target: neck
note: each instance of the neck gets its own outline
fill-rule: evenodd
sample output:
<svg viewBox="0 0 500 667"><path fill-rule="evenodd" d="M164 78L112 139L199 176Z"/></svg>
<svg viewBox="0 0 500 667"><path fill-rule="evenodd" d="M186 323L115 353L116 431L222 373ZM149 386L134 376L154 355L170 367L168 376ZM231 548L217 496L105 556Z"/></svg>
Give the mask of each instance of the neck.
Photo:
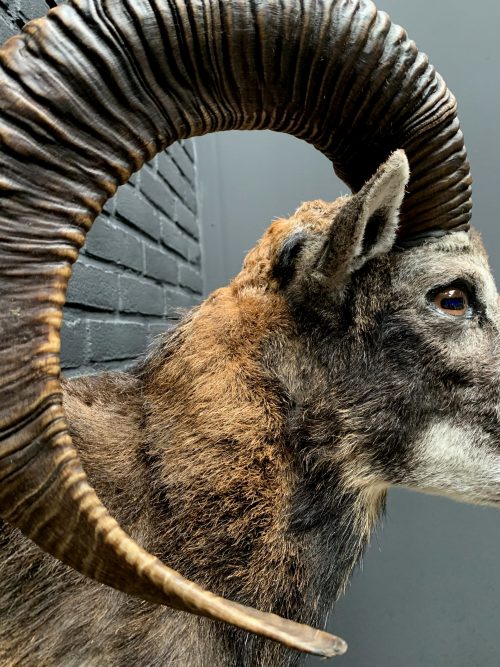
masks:
<svg viewBox="0 0 500 667"><path fill-rule="evenodd" d="M383 505L384 493L347 489L340 467L322 461L323 450L309 433L298 433L293 423L296 410L289 396L284 397L282 382L271 380L236 322L224 330L237 332L238 340L212 335L210 310L181 328L142 369L147 409L148 454L150 461L152 500L162 528L155 547L162 558L185 576L223 596L309 624L324 626L327 614L344 588L365 546ZM294 655L280 647L226 628L234 651L238 654L237 664L246 665L244 655L252 655L252 664L296 664ZM253 320L253 341L259 323Z"/></svg>

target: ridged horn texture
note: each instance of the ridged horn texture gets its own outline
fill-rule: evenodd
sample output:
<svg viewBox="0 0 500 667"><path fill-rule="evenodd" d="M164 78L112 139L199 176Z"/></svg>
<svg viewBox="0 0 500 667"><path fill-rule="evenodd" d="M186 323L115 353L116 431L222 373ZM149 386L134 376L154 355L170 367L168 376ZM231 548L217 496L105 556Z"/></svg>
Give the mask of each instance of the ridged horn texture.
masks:
<svg viewBox="0 0 500 667"><path fill-rule="evenodd" d="M1 142L0 283L0 516L20 529L44 549L88 576L138 597L230 622L304 651L329 656L344 650L343 643L330 635L224 601L196 587L146 553L119 528L89 486L69 436L59 382L59 332L68 278L86 233L107 199L147 160L177 139L228 129L271 129L286 132L309 142L331 159L337 172L352 189L357 191L393 149L405 148L413 172L401 217L401 238L467 227L470 213L470 175L452 94L403 30L366 0L145 0L76 0L27 25L23 35L9 40L0 52L0 138Z"/></svg>

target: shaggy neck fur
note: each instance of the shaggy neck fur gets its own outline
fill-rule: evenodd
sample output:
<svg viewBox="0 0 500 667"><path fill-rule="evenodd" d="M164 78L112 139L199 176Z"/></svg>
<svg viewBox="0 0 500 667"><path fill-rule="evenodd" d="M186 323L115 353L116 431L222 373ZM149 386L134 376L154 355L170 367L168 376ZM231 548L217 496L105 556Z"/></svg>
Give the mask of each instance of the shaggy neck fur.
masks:
<svg viewBox="0 0 500 667"><path fill-rule="evenodd" d="M314 432L314 423L304 419L304 409L314 413L324 408L326 376L310 361L283 299L268 293L264 301L258 285L238 282L217 293L139 369L144 395L149 484L163 529L157 546L162 558L186 576L227 597L304 622L323 625L328 611L342 590L365 545L383 503L385 492L349 489L342 464L331 466L331 444L337 435ZM294 664L292 655L283 663L285 649L230 629L238 664L245 664L245 653L252 657L252 664Z"/></svg>

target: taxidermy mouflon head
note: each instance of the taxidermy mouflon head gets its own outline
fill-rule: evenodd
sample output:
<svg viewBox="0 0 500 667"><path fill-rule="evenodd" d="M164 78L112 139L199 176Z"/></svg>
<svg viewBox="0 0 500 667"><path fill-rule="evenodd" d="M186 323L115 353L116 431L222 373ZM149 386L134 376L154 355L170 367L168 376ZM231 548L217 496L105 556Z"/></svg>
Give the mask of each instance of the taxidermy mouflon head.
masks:
<svg viewBox="0 0 500 667"><path fill-rule="evenodd" d="M231 292L241 299L266 295L272 305L268 310L270 327L262 341L263 356L285 389L286 399L301 407L300 423L290 423L290 436L304 451L306 464L318 471L321 485L329 465L334 461L345 489L383 492L390 485L404 486L476 503L495 504L500 500L499 366L497 359L499 311L496 289L478 233L461 231L422 240L411 247L399 247L396 237L399 211L408 179L408 163L403 152L397 150L357 194L328 204L319 200L302 205L290 219L274 222L254 250L248 254L243 270L231 285ZM279 321L280 304L286 309L287 317Z"/></svg>

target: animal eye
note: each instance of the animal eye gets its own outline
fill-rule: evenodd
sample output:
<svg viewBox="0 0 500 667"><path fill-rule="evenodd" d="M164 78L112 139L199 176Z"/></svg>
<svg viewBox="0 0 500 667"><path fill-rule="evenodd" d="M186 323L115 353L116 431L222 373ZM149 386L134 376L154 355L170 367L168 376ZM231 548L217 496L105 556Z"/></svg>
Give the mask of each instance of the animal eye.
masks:
<svg viewBox="0 0 500 667"><path fill-rule="evenodd" d="M463 317L468 313L470 300L467 292L463 289L456 287L440 291L434 295L433 302L434 306L441 312L457 317Z"/></svg>

